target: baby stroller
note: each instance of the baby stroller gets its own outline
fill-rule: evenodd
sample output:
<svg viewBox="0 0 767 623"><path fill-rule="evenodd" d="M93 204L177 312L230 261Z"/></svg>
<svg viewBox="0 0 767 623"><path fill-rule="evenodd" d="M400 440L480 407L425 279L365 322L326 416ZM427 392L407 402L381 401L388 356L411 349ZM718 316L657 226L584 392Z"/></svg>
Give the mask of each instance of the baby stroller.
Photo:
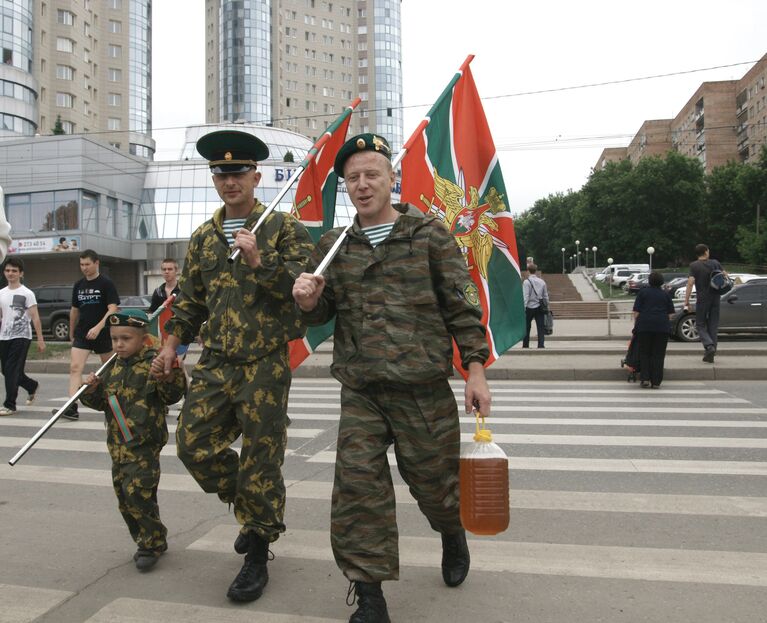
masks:
<svg viewBox="0 0 767 623"><path fill-rule="evenodd" d="M628 344L628 348L625 356L621 361L621 367L627 369L629 374L628 375L627 382L637 382L637 373L639 372L640 368L639 350L637 336L635 332L632 332L632 336Z"/></svg>

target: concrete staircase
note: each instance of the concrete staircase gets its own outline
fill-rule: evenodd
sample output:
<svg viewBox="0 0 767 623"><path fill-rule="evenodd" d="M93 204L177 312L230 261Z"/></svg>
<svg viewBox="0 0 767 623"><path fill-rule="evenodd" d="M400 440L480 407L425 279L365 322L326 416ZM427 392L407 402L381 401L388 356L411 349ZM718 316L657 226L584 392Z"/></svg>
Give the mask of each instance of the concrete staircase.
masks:
<svg viewBox="0 0 767 623"><path fill-rule="evenodd" d="M607 319L607 303L600 301L596 302L584 301L581 295L571 281L569 275L553 273L549 274L537 273L546 282L549 294L550 306L555 318L566 319ZM528 274L525 270L522 275L523 279L527 278ZM617 310L613 305L612 314Z"/></svg>

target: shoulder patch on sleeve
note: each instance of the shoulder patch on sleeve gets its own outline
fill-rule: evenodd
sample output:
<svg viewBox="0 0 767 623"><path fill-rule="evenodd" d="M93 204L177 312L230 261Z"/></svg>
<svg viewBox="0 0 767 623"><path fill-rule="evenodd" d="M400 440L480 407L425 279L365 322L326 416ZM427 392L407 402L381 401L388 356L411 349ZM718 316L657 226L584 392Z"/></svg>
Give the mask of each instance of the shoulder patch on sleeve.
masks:
<svg viewBox="0 0 767 623"><path fill-rule="evenodd" d="M480 304L478 288L473 282L469 282L464 285L463 289L463 293L466 300L472 305L478 308Z"/></svg>

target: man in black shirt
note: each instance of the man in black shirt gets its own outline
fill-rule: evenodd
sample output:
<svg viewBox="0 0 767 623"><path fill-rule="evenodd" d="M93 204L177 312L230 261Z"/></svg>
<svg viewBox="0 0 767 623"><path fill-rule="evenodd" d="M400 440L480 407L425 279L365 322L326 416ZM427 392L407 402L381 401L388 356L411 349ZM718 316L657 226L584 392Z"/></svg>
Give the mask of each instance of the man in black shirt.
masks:
<svg viewBox="0 0 767 623"><path fill-rule="evenodd" d="M173 258L165 258L161 264L161 268L164 280L164 284L160 285L153 291L150 308L148 313L151 314L159 308L168 297L179 292L178 275L178 263Z"/></svg>
<svg viewBox="0 0 767 623"><path fill-rule="evenodd" d="M688 310L693 284L696 291L696 327L702 344L705 350L703 361L709 363L713 363L716 352L720 307L720 292L710 287L711 274L715 270L725 272L717 260L709 258L709 248L704 244L699 244L694 248L698 259L690 264L690 272L686 288L684 309Z"/></svg>
<svg viewBox="0 0 767 623"><path fill-rule="evenodd" d="M69 395L73 396L83 383L82 373L89 354L93 352L99 355L102 362L106 362L112 354L112 345L107 322L109 315L117 312L120 301L115 285L111 280L99 273L100 263L98 254L89 248L80 254L80 269L85 277L74 284L72 295L72 305L70 311L70 337L72 341L69 383ZM74 420L79 419L76 402L62 416Z"/></svg>

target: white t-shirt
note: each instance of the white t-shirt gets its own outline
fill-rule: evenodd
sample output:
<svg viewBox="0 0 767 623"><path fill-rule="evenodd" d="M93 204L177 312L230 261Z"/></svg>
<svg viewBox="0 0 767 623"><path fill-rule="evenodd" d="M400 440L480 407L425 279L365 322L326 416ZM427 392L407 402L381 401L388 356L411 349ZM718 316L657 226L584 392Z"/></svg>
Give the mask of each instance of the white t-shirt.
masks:
<svg viewBox="0 0 767 623"><path fill-rule="evenodd" d="M0 312L2 316L2 321L0 325L0 340L8 340L20 338L32 339L32 333L31 320L28 313L29 308L37 304L35 294L28 288L22 285L14 289L7 287L0 289Z"/></svg>

